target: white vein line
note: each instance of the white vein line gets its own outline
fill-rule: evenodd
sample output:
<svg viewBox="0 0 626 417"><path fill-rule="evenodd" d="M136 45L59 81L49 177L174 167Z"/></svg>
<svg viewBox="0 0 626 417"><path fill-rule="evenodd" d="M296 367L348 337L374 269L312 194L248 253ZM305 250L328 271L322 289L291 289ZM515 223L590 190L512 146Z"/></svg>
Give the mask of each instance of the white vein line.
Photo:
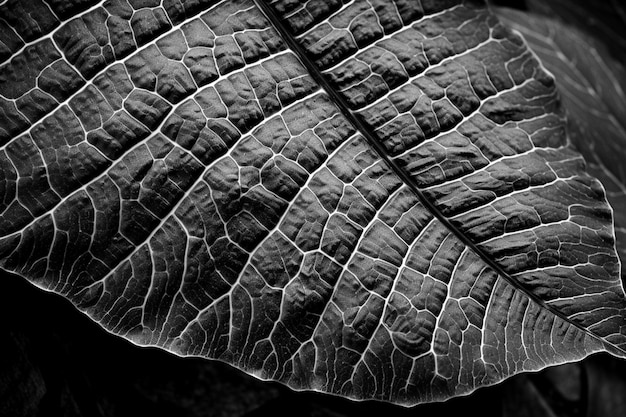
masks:
<svg viewBox="0 0 626 417"><path fill-rule="evenodd" d="M91 284L92 285L104 281L120 268L143 246L151 241L154 236L164 225L171 217L175 217L176 212L185 199L191 195L191 194L200 183L204 181L204 177L209 170L215 165L224 160L231 157L232 153L236 148L236 145L227 150L229 151L205 167L202 172L190 187L189 186L174 206L170 208L168 213L161 219L159 224L152 230L148 237L144 239L142 243L138 244L125 258L118 262L116 267L103 277ZM300 100L285 107L278 113L271 117L276 117L289 109L295 105L299 104ZM311 98L320 93L319 91L315 94L306 98Z"/></svg>
<svg viewBox="0 0 626 417"><path fill-rule="evenodd" d="M584 228L568 219L546 223L542 223L538 225L525 229L518 230L501 234L487 240L481 242L477 242L478 245L483 246L494 242L495 241L517 235L522 235L526 233L542 229L561 224L572 225L576 226L580 229ZM510 276L537 270L547 270L554 267L546 267L544 268L536 268L528 270L522 270ZM571 265L573 266L586 265L588 262ZM581 241L576 242L581 245L588 245L582 241ZM559 265L555 267L565 267L565 265ZM605 280L596 280L599 281L607 281ZM619 277L615 278L619 280ZM598 232L593 230L591 231Z"/></svg>
<svg viewBox="0 0 626 417"><path fill-rule="evenodd" d="M574 180L580 176L576 175L572 176L563 178L559 177L551 181L541 184L537 185L533 185L523 189L516 190L510 193L497 196L494 199L471 208L453 216L450 216L449 219L456 219L467 215L477 211L484 208L489 207L495 203L502 200L524 193L534 190L546 188L559 182L566 182Z"/></svg>
<svg viewBox="0 0 626 417"><path fill-rule="evenodd" d="M393 281L393 285L386 297L384 298L383 310L372 336L369 340L367 345L363 352L360 353L360 358L354 366L350 379L352 381L354 377L359 364L365 361L365 356L370 347L376 333L382 325L390 334L392 333L383 322L391 298L393 294L398 294L409 301L413 309L413 306L404 294L395 291L397 285L404 270L409 268L405 264L412 253L415 247L420 241L425 232L432 223L437 219L434 216L422 229L408 248L404 256L400 267L398 270L396 277ZM395 343L391 337L390 338L395 348Z"/></svg>
<svg viewBox="0 0 626 417"><path fill-rule="evenodd" d="M492 167L505 161L517 159L535 153L539 150L550 150L559 151L567 146L562 146L557 148L539 148L533 147L526 151L511 155L506 155L493 160L488 164L480 168L476 169L461 176L452 178L446 178L443 182L439 182L429 186L420 189L424 191L434 189L451 184L453 182L463 182L476 174L481 173ZM479 190L471 190L474 191L481 191Z"/></svg>
<svg viewBox="0 0 626 417"><path fill-rule="evenodd" d="M366 52L376 47L379 47L392 54L396 59L397 56L380 45L380 44L410 29L414 28L415 25L419 25L425 21L435 18L447 13L455 11L458 8L464 7L464 4L459 4L451 8L443 10L432 14L423 16L416 20L403 25L395 31L384 35L384 36L374 41L365 47L359 50L353 55L348 55L330 67L323 69L322 73L332 72L334 70L343 65L351 59L361 55ZM345 29L334 29L337 30L347 30ZM429 39L425 37L424 40Z"/></svg>
<svg viewBox="0 0 626 417"><path fill-rule="evenodd" d="M103 172L99 175L68 194L45 212L34 218L28 224L21 226L21 230L2 236L0 238L4 238L19 234L24 230L32 225L44 216L53 212L67 200L82 191L84 191L91 185L101 179L105 178L125 157L144 145L151 139L160 134L162 129L173 113L184 104L193 99L199 94L215 86L218 82L226 80L229 76L243 72L250 67L244 67L240 69L214 81L180 102L172 107L169 113L163 119L160 125L148 136L131 147L121 155ZM251 130L251 134L268 119L275 116L305 100L320 94L319 89L316 92L295 101L282 109L278 112L265 119ZM291 55L290 51L286 50L267 57L254 63L254 66L261 65L265 62L286 55ZM169 139L169 142L186 154L191 156L197 162L201 165L205 165L192 153L183 147L175 141ZM229 151L233 149L234 145Z"/></svg>
<svg viewBox="0 0 626 417"><path fill-rule="evenodd" d="M495 300L494 296L496 292L498 284L502 277L495 271L496 275L496 278L493 284L485 309L480 330L481 336L480 345L479 343L481 354L481 361L485 364L485 368L487 368L487 365L493 365L492 363L485 360L485 354L484 350L486 345L485 344L485 337L487 320L493 304L494 299ZM509 286L511 284L505 283ZM529 302L533 302L530 299Z"/></svg>
<svg viewBox="0 0 626 417"><path fill-rule="evenodd" d="M322 25L330 22L330 19L334 18L338 16L355 3L355 0L350 0L349 2L341 6L341 8L331 13L329 16L315 24L300 34L295 36L294 39L299 39L304 37L308 35ZM288 19L291 17L301 9L297 9L289 15L284 18Z"/></svg>
<svg viewBox="0 0 626 417"><path fill-rule="evenodd" d="M331 304L334 304L335 297L340 286L339 281L343 279L344 275L347 273L354 275L348 268L357 254L361 254L360 247L363 240L369 231L376 223L376 221L382 221L378 217L388 206L391 201L403 190L403 187L399 187L389 195L385 203L381 205L368 224L363 230L358 240L354 246L354 250L347 262L342 267L342 271L338 274L338 278L330 295L328 301L325 305L313 330L310 337L300 345L300 346L291 356L287 362L294 359L300 352L303 346L310 342L315 344L314 339L328 309ZM364 168L362 172L363 174L367 168Z"/></svg>
<svg viewBox="0 0 626 417"><path fill-rule="evenodd" d="M532 82L536 82L535 78L531 78L518 85L515 85L509 88L498 91L497 93L485 98L483 102L473 111L467 115L453 127L447 130L439 132L438 134L430 138L426 138L422 143L414 147L409 148L400 154L393 156L393 159L401 158L413 152L417 149L424 143L431 142L450 134L459 132L456 131L463 125L475 116L479 114L485 116L482 112L484 105L500 97L505 94L521 89ZM375 131L377 131L389 124L395 119L403 115L410 115L410 111L405 111L407 112L400 113L392 119L379 126L375 127ZM525 121L521 119L518 123ZM362 109L356 112L361 113Z"/></svg>
<svg viewBox="0 0 626 417"><path fill-rule="evenodd" d="M51 40L53 44L56 44L53 39L53 36L71 22L80 19L84 16L99 8L104 6L105 1L101 1L96 4L83 11L76 15L72 16L71 20L63 22L59 18L55 16L61 24L46 34L36 39L29 42L25 42L23 46L19 50L15 52L8 58L3 63L9 64L11 60L12 60L24 52L28 48L46 40ZM49 8L51 13L54 14L50 8ZM24 41L21 37L20 35L20 40ZM58 51L63 55L61 50ZM9 27L13 28L9 24ZM44 2L44 4L48 4Z"/></svg>
<svg viewBox="0 0 626 417"><path fill-rule="evenodd" d="M265 238L251 251L249 257L234 283L232 284L230 289L201 310L200 310L195 319L189 321L188 325L183 330L178 337L182 337L187 330L191 327L192 323L197 322L202 314L210 309L222 299L226 297L230 297L234 289L240 282L248 266L253 266L251 261L254 256L267 241L274 237L274 233L280 232L280 228L285 218L290 214L290 210L293 206L297 199L305 190L309 190L308 186L317 173L328 167L323 162L309 177L304 185L288 206L273 229L269 231ZM349 146L351 141L360 134L357 132L347 138L344 143L332 152L328 157L326 162ZM299 272L284 286L286 287L294 280L298 278ZM272 333L279 321L278 319L269 335ZM281 298L281 306L284 296L284 292ZM323 205L320 204L324 210ZM280 314L282 315L282 310ZM268 338L262 340L270 339Z"/></svg>
<svg viewBox="0 0 626 417"><path fill-rule="evenodd" d="M491 33L487 40L483 41L461 53L444 58L436 64L430 66L423 71L411 77L404 83L392 89L371 103L355 110L359 112L370 109L386 99L391 95L395 93L421 77L427 76L430 71L442 67L448 63L466 56L493 42L498 42L498 39L492 38Z"/></svg>
<svg viewBox="0 0 626 417"><path fill-rule="evenodd" d="M111 64L104 67L90 79L79 89L73 93L61 103L52 111L35 123L34 123L27 129L17 134L18 135L0 147L1 150L6 147L14 141L18 137L25 135L30 135L33 129L53 114L61 107L65 104L69 106L69 102L84 92L90 87L94 85L94 81L115 65L123 65L125 68L125 63L132 58L151 47L159 41L179 30L186 24L199 18L199 16L195 15L194 16L184 20L176 26L171 28L162 34L123 58ZM226 0L216 4L205 11L203 14L211 11L226 2ZM260 60L250 64L255 64L261 61ZM236 72L232 72L228 75L235 73ZM223 76L227 74L222 74Z"/></svg>

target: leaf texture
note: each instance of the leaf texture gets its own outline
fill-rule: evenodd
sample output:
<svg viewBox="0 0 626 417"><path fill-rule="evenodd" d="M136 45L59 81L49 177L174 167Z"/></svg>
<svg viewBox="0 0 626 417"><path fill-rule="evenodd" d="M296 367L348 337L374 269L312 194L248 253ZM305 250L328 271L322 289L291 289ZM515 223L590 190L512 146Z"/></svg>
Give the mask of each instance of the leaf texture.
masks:
<svg viewBox="0 0 626 417"><path fill-rule="evenodd" d="M2 57L0 71L1 267L68 298L103 327L138 344L161 347L180 355L220 359L261 378L280 381L296 389L314 389L358 399L378 399L409 405L465 394L511 375L577 359L602 349L623 356L626 348L625 298L619 277L611 211L600 183L586 173L583 158L568 146L563 113L553 81L518 36L503 27L481 2L471 1L204 1L32 1L0 4Z"/></svg>
<svg viewBox="0 0 626 417"><path fill-rule="evenodd" d="M616 61L605 47L585 33L570 26L544 17L501 8L497 10L498 17L508 26L522 33L529 45L556 79L559 92L568 113L568 126L572 142L586 158L589 171L603 183L610 203L615 208L614 217L618 253L621 259L626 259L626 203L626 169L622 163L626 155L626 71L622 62Z"/></svg>

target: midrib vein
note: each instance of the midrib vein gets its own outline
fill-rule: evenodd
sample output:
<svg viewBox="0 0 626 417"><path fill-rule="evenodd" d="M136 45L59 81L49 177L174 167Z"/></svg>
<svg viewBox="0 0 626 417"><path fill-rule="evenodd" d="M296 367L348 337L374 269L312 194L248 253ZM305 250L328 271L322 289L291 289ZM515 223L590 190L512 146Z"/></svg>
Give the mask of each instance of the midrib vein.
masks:
<svg viewBox="0 0 626 417"><path fill-rule="evenodd" d="M598 341L604 346L609 346L615 349L621 357L626 357L626 350L610 343L581 325L571 320L563 313L551 306L524 287L521 283L514 279L495 261L460 230L452 224L422 192L412 178L388 156L385 150L376 137L354 112L350 109L346 100L330 84L324 77L321 71L307 55L305 51L291 34L287 28L264 0L253 0L257 6L284 40L288 48L292 50L313 78L330 97L344 117L360 132L367 142L390 168L414 193L425 207L429 211L449 230L462 242L479 256L481 260L507 281L512 286L523 293L533 301L556 316Z"/></svg>

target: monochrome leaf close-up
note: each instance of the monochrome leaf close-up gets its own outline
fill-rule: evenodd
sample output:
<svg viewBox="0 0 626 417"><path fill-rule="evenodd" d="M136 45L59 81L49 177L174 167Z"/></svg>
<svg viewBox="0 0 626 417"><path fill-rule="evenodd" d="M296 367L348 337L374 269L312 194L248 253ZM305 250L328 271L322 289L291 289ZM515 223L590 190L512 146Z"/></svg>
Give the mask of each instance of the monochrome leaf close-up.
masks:
<svg viewBox="0 0 626 417"><path fill-rule="evenodd" d="M621 54L611 50L579 29L548 18L500 7L496 12L502 23L520 32L546 68L555 77L560 96L568 113L568 125L570 137L574 146L585 156L588 171L603 183L610 205L615 208L614 219L618 253L621 259L626 259L626 211L621 209L626 203L626 170L622 162L626 156L626 72L622 61L613 58ZM626 37L615 36L614 48L625 42ZM603 15L610 12L599 8ZM614 15L619 16L619 11L615 10Z"/></svg>
<svg viewBox="0 0 626 417"><path fill-rule="evenodd" d="M626 304L615 243L613 212L601 183L586 172L586 162L569 141L566 116L554 79L519 35L501 22L482 1L428 0L273 1L215 0L8 0L0 4L0 268L66 298L106 330L142 346L156 346L178 355L221 360L261 379L279 381L296 390L316 390L359 400L376 399L409 406L464 395L513 375L581 359L598 351L626 357Z"/></svg>

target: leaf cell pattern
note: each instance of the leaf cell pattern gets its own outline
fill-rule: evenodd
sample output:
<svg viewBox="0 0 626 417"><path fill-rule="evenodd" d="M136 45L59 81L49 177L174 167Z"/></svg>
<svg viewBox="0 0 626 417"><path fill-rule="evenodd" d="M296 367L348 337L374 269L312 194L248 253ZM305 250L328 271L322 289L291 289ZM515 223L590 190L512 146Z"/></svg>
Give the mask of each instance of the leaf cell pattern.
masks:
<svg viewBox="0 0 626 417"><path fill-rule="evenodd" d="M577 359L604 349L623 356L626 347L625 302L614 243L612 213L600 183L585 173L583 158L569 147L554 83L520 39L502 26L483 4L473 1L292 1L118 0L96 1L11 0L0 5L0 193L0 266L67 298L105 328L140 345L158 346L178 354L220 359L261 378L281 381L296 389L314 389L358 399L380 399L407 405L459 396L517 373Z"/></svg>
<svg viewBox="0 0 626 417"><path fill-rule="evenodd" d="M508 26L520 32L548 70L555 74L558 90L568 112L568 126L572 143L585 155L588 172L600 180L605 188L609 203L615 208L614 219L618 253L621 260L626 258L626 211L618 209L626 205L626 169L622 163L626 146L626 70L621 63L612 57L608 48L574 27L536 15L527 17L513 10L502 8L497 10L498 17ZM620 15L621 10L617 4L610 4L616 10L601 10L602 14ZM622 281L626 275L622 265Z"/></svg>

